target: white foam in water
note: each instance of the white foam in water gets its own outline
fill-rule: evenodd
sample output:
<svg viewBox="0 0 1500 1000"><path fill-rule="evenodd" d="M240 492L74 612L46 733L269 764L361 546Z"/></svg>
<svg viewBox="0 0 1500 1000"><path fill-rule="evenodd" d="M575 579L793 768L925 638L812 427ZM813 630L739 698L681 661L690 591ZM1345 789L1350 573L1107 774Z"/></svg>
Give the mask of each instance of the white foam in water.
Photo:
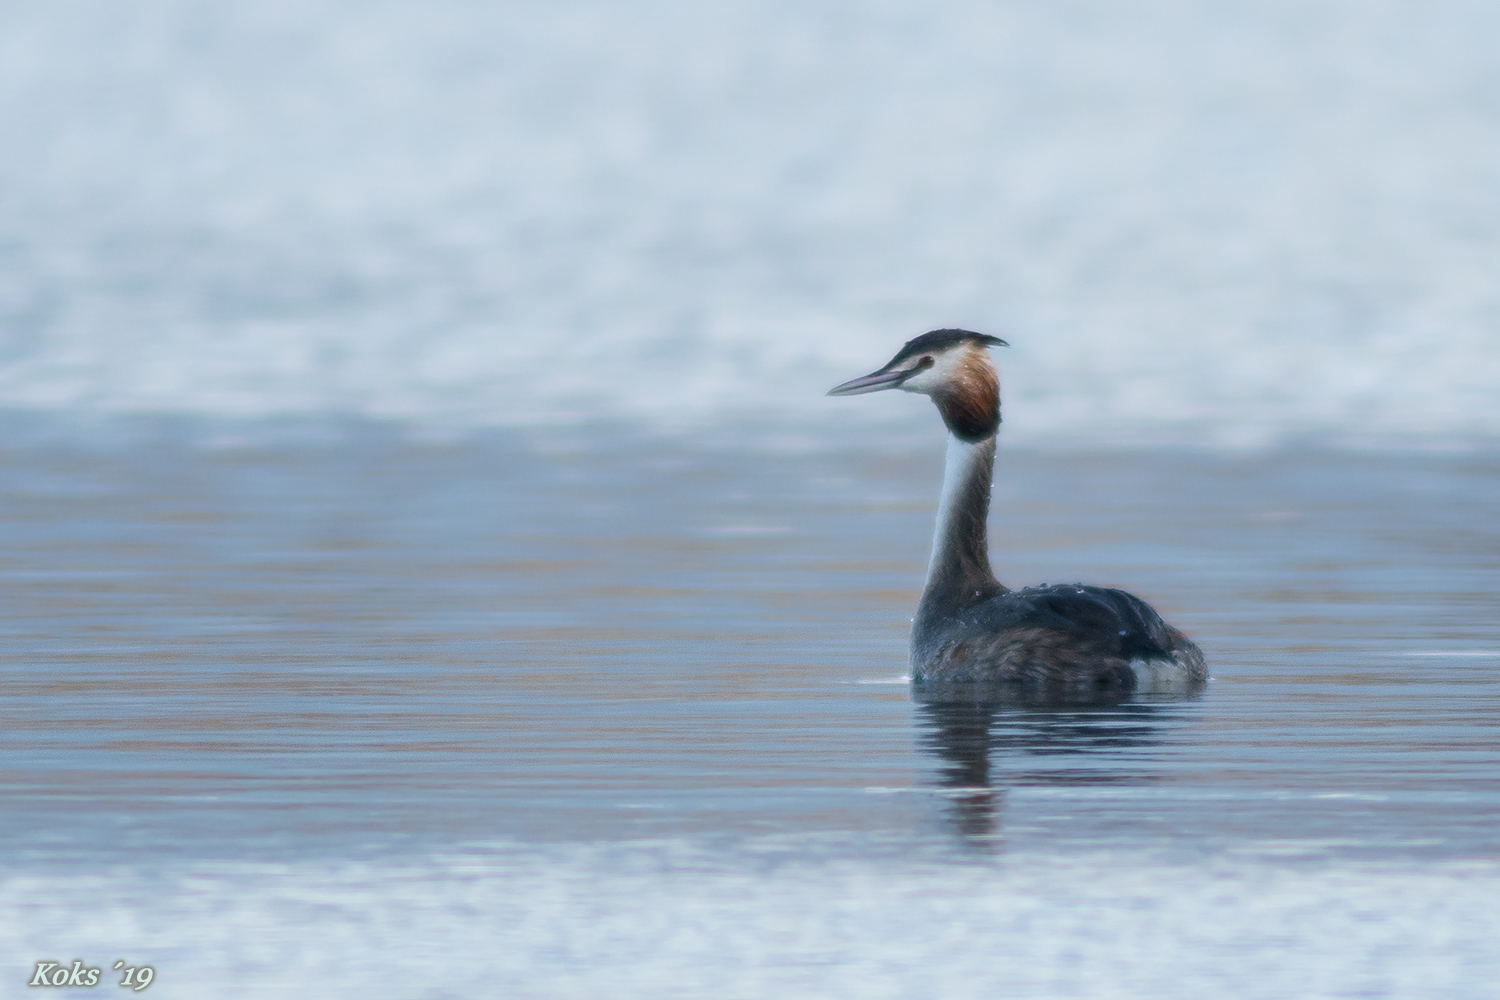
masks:
<svg viewBox="0 0 1500 1000"><path fill-rule="evenodd" d="M1500 870L1491 862L1290 869L1251 861L1168 865L1148 858L1015 856L995 865L930 865L852 860L766 865L709 860L671 844L644 848L510 848L403 865L236 865L213 861L167 878L15 876L0 882L0 939L14 969L0 989L6 997L27 995L16 970L33 959L105 966L121 956L157 971L148 996L493 997L1032 997L1267 998L1488 996L1500 976L1494 942L1500 935Z"/></svg>
<svg viewBox="0 0 1500 1000"><path fill-rule="evenodd" d="M1009 439L1236 445L1303 439L1450 446L1500 436L1500 366L1494 363L1500 235L1500 65L1492 56L1500 8L1475 0L1406 4L1345 0L1243 5L1159 2L872 4L487 3L441 0L419 5L277 0L250 5L62 0L0 10L0 407L77 413L158 412L256 418L325 413L393 418L417 427L555 426L608 418L655 430L729 428L752 440L792 440L864 425L919 428L920 400L824 400L826 387L882 363L906 337L935 326L964 325L1003 335Z"/></svg>

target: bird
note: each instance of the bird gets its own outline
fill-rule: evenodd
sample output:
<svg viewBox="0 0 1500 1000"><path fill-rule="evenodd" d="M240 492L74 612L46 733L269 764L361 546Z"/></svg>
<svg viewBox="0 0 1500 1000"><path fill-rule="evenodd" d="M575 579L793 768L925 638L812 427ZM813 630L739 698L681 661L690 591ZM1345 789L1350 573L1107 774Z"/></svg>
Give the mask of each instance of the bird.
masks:
<svg viewBox="0 0 1500 1000"><path fill-rule="evenodd" d="M1194 688L1208 679L1202 650L1140 598L1119 589L1080 584L1032 586L1013 591L996 580L989 561L987 530L997 435L1001 423L999 379L988 349L1010 345L998 337L960 329L940 329L912 338L883 368L833 387L827 395L848 396L892 389L927 395L935 404L949 432L944 473L930 562L911 631L910 660L912 682L984 682L1019 686L1048 696Z"/></svg>

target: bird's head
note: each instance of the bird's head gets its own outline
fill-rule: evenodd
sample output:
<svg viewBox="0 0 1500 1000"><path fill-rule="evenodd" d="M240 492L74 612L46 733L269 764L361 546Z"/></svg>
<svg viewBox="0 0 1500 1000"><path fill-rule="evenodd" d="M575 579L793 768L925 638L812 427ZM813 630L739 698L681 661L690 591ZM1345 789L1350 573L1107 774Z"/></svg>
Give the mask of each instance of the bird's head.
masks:
<svg viewBox="0 0 1500 1000"><path fill-rule="evenodd" d="M1000 338L958 329L930 331L907 342L891 361L873 373L846 382L830 390L828 395L853 395L895 388L927 395L933 399L950 431L964 441L979 441L994 434L1000 422L998 378L987 348L1009 345Z"/></svg>

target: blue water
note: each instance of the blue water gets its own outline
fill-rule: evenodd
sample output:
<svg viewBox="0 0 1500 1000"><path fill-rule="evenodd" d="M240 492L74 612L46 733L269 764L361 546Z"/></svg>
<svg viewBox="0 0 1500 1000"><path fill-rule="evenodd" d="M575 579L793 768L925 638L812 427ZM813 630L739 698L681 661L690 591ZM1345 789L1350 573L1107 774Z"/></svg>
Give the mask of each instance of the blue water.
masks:
<svg viewBox="0 0 1500 1000"><path fill-rule="evenodd" d="M300 985L328 996L693 995L713 982L729 995L980 995L1002 981L1022 995L1335 996L1360 981L1378 996L1483 996L1500 964L1493 895L1500 886L1500 629L1493 614L1500 466L1485 455L1001 453L992 541L1003 580L1121 583L1148 597L1205 647L1215 678L1200 697L1046 709L915 697L903 678L905 630L920 582L941 459L934 454L704 452L621 437L605 448L487 436L448 444L410 443L384 429L347 424L296 444L209 445L165 431L116 448L26 447L7 452L3 770L7 990L17 992L29 961L130 958L158 969L152 995L260 995ZM443 942L464 942L470 959L431 969Z"/></svg>

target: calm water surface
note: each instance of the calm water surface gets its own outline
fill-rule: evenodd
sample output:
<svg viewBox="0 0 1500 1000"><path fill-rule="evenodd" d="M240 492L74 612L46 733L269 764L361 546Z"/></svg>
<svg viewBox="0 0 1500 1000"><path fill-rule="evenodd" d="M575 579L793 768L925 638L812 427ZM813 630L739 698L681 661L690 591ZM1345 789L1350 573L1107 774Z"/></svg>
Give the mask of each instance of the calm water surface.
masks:
<svg viewBox="0 0 1500 1000"><path fill-rule="evenodd" d="M261 995L301 985L327 996L809 995L1022 996L1493 996L1500 951L1500 460L1484 455L1001 453L991 534L997 572L1007 584L1078 581L1123 585L1148 598L1206 649L1214 679L1199 697L1052 708L994 704L967 693L914 695L905 681L905 639L929 543L941 455L723 453L631 440L403 442L372 430L340 430L323 443L194 443L163 435L104 446L16 446L4 455L4 702L0 701L3 995L22 996L35 960L154 961L153 996Z"/></svg>

